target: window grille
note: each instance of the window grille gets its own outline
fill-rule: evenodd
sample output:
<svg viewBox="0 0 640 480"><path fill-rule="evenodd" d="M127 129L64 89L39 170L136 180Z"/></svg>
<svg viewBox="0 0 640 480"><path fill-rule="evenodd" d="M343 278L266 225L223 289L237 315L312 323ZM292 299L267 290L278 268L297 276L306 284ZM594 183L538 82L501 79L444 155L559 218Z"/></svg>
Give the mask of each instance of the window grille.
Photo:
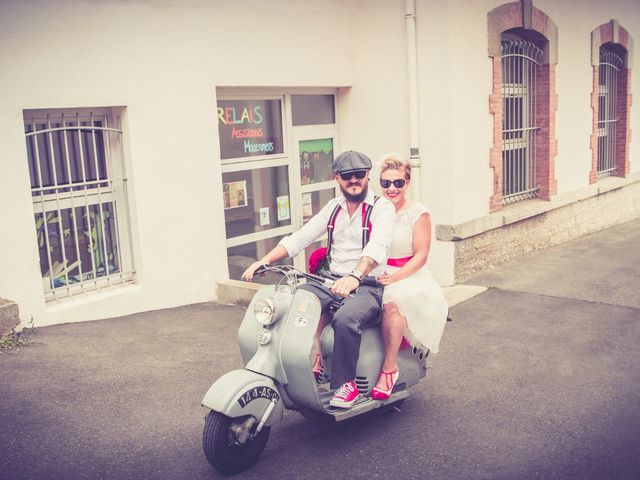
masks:
<svg viewBox="0 0 640 480"><path fill-rule="evenodd" d="M41 272L46 300L52 300L131 281L134 274L131 252L125 173L122 146L122 130L109 109L92 112L60 110L47 112L25 111L25 134Z"/></svg>
<svg viewBox="0 0 640 480"><path fill-rule="evenodd" d="M616 110L618 74L623 65L623 59L615 53L604 48L600 49L598 104L598 164L597 169L599 177L616 175L616 131L618 119Z"/></svg>
<svg viewBox="0 0 640 480"><path fill-rule="evenodd" d="M509 40L501 42L502 69L503 119L502 135L503 141L503 204L509 204L537 196L538 190L536 183L536 134L539 128L536 123L536 74L543 54L542 50L529 41L519 40Z"/></svg>

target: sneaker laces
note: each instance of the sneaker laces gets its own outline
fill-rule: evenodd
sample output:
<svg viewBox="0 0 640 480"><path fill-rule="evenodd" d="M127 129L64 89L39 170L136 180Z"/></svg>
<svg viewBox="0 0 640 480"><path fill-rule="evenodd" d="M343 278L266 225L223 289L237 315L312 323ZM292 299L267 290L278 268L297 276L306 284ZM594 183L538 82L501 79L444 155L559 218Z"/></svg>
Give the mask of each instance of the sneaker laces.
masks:
<svg viewBox="0 0 640 480"><path fill-rule="evenodd" d="M335 392L334 397L337 397L342 399L346 399L349 395L349 394L353 392L355 388L352 382L347 382L344 384Z"/></svg>

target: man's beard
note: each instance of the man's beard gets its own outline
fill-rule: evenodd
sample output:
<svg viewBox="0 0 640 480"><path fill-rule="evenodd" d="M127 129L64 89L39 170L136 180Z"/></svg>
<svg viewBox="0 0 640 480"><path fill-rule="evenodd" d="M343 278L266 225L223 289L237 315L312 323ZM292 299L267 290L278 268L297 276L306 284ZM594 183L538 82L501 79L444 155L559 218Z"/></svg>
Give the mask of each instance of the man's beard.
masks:
<svg viewBox="0 0 640 480"><path fill-rule="evenodd" d="M341 192L345 197L348 202L357 203L362 203L365 199L367 195L368 191L368 185L366 182L360 194L353 195L348 192L340 185Z"/></svg>

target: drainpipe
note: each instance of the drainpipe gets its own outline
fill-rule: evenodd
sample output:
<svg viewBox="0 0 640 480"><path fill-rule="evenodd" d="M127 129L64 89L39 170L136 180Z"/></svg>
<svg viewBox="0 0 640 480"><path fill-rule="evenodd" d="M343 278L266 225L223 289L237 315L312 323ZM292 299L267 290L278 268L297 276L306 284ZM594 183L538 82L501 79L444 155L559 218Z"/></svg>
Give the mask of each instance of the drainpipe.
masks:
<svg viewBox="0 0 640 480"><path fill-rule="evenodd" d="M417 59L416 48L416 27L415 0L406 0L406 11L405 15L406 27L407 53L408 81L409 105L409 124L410 156L409 160L412 167L412 196L416 201L421 201L422 197L421 176L421 162L419 148L418 87Z"/></svg>

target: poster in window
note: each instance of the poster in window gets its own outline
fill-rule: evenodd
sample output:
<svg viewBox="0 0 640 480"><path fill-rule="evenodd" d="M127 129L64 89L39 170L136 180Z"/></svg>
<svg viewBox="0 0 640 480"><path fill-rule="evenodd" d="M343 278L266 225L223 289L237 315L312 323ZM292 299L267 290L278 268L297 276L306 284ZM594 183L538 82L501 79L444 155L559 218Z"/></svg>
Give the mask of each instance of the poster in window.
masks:
<svg viewBox="0 0 640 480"><path fill-rule="evenodd" d="M299 142L301 184L304 185L332 180L334 176L332 169L333 155L333 142L332 138L319 138L321 139L305 140Z"/></svg>
<svg viewBox="0 0 640 480"><path fill-rule="evenodd" d="M227 209L247 206L247 192L246 181L241 181L223 183L223 194L224 208Z"/></svg>
<svg viewBox="0 0 640 480"><path fill-rule="evenodd" d="M284 196L279 196L276 198L277 204L277 220L280 221L286 220L290 218L289 198L288 194Z"/></svg>
<svg viewBox="0 0 640 480"><path fill-rule="evenodd" d="M280 154L284 152L282 121L281 100L218 100L217 105L218 127L219 133L221 158L226 159Z"/></svg>

